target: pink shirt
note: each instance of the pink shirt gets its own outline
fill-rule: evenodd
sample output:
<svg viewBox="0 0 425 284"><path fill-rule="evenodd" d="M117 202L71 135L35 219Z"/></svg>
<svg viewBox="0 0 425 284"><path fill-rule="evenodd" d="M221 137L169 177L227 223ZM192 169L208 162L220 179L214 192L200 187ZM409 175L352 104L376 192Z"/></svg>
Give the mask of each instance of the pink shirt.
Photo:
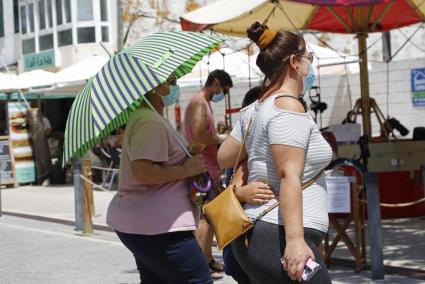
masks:
<svg viewBox="0 0 425 284"><path fill-rule="evenodd" d="M124 233L148 235L154 235L169 232L195 230L199 219L199 215L189 198L189 179L179 180L163 184L145 184L139 181L132 175L130 162L140 159L145 159L170 165L180 165L187 157L176 141L171 132L154 112L148 108L140 108L135 111L127 125L123 141L120 168L119 189L109 206L107 216L107 224L114 229Z"/></svg>
<svg viewBox="0 0 425 284"><path fill-rule="evenodd" d="M193 137L192 130L190 126L190 119L188 116L188 110L190 106L196 103L200 103L204 104L207 110L208 122L208 126L207 133L212 136L216 136L215 122L210 103L202 96L196 95L191 98L186 108L184 120L184 131L185 137L190 145L193 141ZM214 181L219 182L220 178L220 168L217 162L217 157L218 147L217 143L206 147L203 154L208 171L211 177Z"/></svg>

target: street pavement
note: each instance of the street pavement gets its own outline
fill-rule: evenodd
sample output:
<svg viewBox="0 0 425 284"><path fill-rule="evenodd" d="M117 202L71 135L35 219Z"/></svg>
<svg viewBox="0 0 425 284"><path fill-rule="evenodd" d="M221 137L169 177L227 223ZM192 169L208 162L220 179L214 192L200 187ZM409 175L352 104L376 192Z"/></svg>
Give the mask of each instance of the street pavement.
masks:
<svg viewBox="0 0 425 284"><path fill-rule="evenodd" d="M3 215L0 219L0 284L30 283L137 283L138 275L131 255L112 232L106 231L105 219L106 209L113 194L108 192L94 191L96 215L93 222L102 230L95 230L94 234L87 236L73 230L72 222L74 218L74 196L72 187L27 187L23 188L2 190L2 205ZM385 265L416 269L424 269L425 265L425 219L402 219L383 222L384 251ZM386 274L385 280L372 282L370 269L354 274L354 267L343 265L331 265L330 273L334 283L425 283L425 272L392 274ZM347 251L340 245L334 255L339 258L348 258ZM223 280L215 281L219 284L237 283L227 276ZM217 259L221 259L221 254L214 249L214 254ZM22 217L14 217L9 214L18 215ZM33 220L27 218L37 218L42 220ZM58 222L46 222L46 220L54 221Z"/></svg>

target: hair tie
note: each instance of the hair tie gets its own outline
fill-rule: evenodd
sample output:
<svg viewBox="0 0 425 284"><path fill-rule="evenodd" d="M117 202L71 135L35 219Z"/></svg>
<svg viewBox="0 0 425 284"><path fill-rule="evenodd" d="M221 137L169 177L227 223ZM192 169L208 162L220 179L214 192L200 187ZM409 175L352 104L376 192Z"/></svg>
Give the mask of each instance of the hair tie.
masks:
<svg viewBox="0 0 425 284"><path fill-rule="evenodd" d="M258 47L262 50L266 49L277 35L277 32L273 30L266 28L259 38L256 43Z"/></svg>

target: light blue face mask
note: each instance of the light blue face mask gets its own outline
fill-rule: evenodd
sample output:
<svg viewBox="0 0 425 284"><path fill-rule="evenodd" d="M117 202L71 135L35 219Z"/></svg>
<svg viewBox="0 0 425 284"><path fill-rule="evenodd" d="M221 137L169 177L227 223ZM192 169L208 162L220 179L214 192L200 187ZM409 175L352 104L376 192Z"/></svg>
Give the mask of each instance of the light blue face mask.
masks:
<svg viewBox="0 0 425 284"><path fill-rule="evenodd" d="M305 94L310 91L312 87L315 80L315 75L314 70L311 63L310 65L309 63L309 67L307 76L303 77L305 76L300 75L303 79L303 87L302 94Z"/></svg>
<svg viewBox="0 0 425 284"><path fill-rule="evenodd" d="M215 94L212 96L211 101L215 103L222 101L225 97L225 94L223 92L222 90L222 92Z"/></svg>
<svg viewBox="0 0 425 284"><path fill-rule="evenodd" d="M179 85L175 84L177 85L170 85L169 88L169 94L161 97L165 105L165 106L169 106L175 103L179 99L180 93Z"/></svg>

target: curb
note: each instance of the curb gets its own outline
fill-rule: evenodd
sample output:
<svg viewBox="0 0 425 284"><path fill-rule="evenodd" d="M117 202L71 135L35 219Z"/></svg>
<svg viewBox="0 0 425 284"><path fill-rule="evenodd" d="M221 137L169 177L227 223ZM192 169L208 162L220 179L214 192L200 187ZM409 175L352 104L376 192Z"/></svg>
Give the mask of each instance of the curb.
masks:
<svg viewBox="0 0 425 284"><path fill-rule="evenodd" d="M24 213L20 213L7 211L0 212L4 215L29 219L40 221L50 222L55 223L71 226L75 226L75 222L70 220L66 220L62 219L43 216ZM96 230L103 231L114 232L114 230L108 226L96 224L93 224L93 229Z"/></svg>

